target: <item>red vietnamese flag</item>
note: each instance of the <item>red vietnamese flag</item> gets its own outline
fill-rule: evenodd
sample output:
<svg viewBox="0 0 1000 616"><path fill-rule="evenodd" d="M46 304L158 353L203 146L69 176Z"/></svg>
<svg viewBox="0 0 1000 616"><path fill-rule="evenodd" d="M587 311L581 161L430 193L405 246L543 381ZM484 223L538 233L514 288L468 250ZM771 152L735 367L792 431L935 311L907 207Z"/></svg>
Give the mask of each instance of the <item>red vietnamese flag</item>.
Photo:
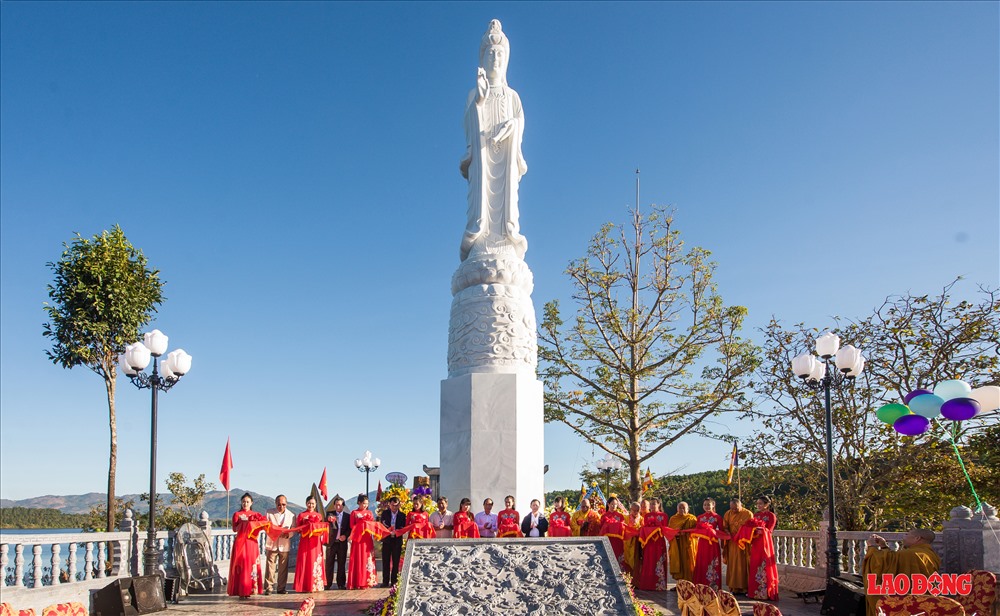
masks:
<svg viewBox="0 0 1000 616"><path fill-rule="evenodd" d="M230 443L227 437L227 443L219 476L221 483L228 493L230 489L230 472L233 467L233 463L230 448Z"/></svg>
<svg viewBox="0 0 1000 616"><path fill-rule="evenodd" d="M324 468L318 487L321 493L323 500L326 501L328 500L328 492L327 475L327 471L325 467Z"/></svg>
<svg viewBox="0 0 1000 616"><path fill-rule="evenodd" d="M376 498L376 502L381 502L383 493L381 482L379 479L377 490Z"/></svg>

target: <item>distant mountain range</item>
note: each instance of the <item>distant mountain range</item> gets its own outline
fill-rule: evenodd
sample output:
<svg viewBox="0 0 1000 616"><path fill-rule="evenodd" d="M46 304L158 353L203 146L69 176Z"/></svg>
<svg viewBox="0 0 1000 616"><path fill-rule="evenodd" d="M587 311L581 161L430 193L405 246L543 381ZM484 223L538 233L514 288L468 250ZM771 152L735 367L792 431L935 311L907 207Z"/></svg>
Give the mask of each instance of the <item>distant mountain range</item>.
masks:
<svg viewBox="0 0 1000 616"><path fill-rule="evenodd" d="M96 505L104 505L107 500L106 493L92 492L80 495L48 495L19 500L0 499L0 507L4 508L15 507L55 509L64 513L79 514L86 514ZM245 493L249 492L254 500L253 510L263 512L274 506L274 496L263 495L250 490L235 488L229 492L229 516L240 507L239 499ZM212 491L207 493L202 508L207 511L211 519L225 519L227 515L227 493L223 491ZM126 501L135 501L135 514L142 515L148 512L148 505L140 500L140 494L126 494L118 496ZM296 514L304 510L304 506L289 501L289 510ZM356 508L356 496L346 501L346 509L351 510ZM160 499L169 504L173 500L170 494L160 494ZM376 493L372 492L369 497L373 501Z"/></svg>

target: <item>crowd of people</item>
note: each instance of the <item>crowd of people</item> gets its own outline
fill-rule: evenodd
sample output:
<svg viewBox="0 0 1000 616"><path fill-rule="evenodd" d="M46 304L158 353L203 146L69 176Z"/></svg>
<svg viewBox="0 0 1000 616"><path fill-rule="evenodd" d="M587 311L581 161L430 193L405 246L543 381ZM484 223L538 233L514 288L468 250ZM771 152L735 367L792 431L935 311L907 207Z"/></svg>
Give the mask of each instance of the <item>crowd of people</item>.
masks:
<svg viewBox="0 0 1000 616"><path fill-rule="evenodd" d="M772 536L777 520L767 496L757 498L755 514L744 508L740 500L734 498L724 516L716 512L714 499L705 499L700 516L690 512L688 502L679 503L673 516L664 512L659 498L645 498L626 507L612 494L604 508L593 508L590 500L584 497L575 511L569 511L564 497L555 498L552 513L546 514L539 499L531 500L529 513L521 517L512 495L504 498L504 509L494 514L493 500L487 497L480 512L473 515L471 500L463 497L456 512L450 511L447 497L439 497L435 512L428 514L423 496L414 495L410 512L403 514L398 496L390 498L376 519L369 507L367 494L359 494L355 511L346 512L343 498L335 498L324 519L313 496L306 498L306 510L296 516L287 509L287 498L281 494L266 515L252 511L253 498L246 493L232 521L236 537L232 548L228 594L245 598L255 594L286 593L291 535L300 534L292 584L296 593L307 593L334 589L361 589L396 585L401 562L403 538L482 538L607 537L620 567L640 590L667 591L668 576L721 589L724 584L732 592L760 600L778 600L778 578ZM266 576L261 575L258 536L265 532ZM381 583L375 564L375 540L381 540ZM726 575L723 581L722 564L726 564Z"/></svg>

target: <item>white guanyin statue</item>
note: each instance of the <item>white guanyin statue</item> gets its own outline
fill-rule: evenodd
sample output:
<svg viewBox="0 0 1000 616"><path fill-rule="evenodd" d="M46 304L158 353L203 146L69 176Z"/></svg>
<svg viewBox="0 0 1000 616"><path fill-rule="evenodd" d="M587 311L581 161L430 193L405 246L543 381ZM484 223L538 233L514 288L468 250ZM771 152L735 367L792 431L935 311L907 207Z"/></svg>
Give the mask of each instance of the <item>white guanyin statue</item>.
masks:
<svg viewBox="0 0 1000 616"><path fill-rule="evenodd" d="M481 43L476 87L470 92L464 117L467 151L460 164L461 174L469 180L467 222L459 253L463 262L472 252L494 254L512 249L519 258L523 258L527 248L527 240L519 233L518 212L518 184L528 167L520 150L525 122L518 93L507 85L506 75L509 58L509 41L502 31L499 20L494 19L490 23Z"/></svg>
<svg viewBox="0 0 1000 616"><path fill-rule="evenodd" d="M490 22L480 46L477 84L469 95L464 121L468 149L459 169L469 182L467 219L460 250L461 261L452 278L453 297L449 327L448 367L450 378L472 373L524 373L534 376L537 363L537 339L534 310L530 296L533 288L533 275L524 260L528 242L520 232L518 220L518 183L528 168L520 151L524 125L520 97L507 85L506 72L509 55L509 43L497 19Z"/></svg>

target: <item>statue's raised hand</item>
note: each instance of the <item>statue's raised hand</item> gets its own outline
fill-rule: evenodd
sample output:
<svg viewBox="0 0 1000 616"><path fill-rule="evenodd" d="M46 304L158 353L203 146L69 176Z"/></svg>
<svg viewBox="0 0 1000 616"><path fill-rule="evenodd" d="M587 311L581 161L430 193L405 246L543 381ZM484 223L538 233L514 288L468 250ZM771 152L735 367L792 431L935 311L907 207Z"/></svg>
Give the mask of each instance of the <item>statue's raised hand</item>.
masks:
<svg viewBox="0 0 1000 616"><path fill-rule="evenodd" d="M489 88L489 84L485 70L481 67L479 67L477 73L477 98L476 100L477 104L482 103L488 92Z"/></svg>

